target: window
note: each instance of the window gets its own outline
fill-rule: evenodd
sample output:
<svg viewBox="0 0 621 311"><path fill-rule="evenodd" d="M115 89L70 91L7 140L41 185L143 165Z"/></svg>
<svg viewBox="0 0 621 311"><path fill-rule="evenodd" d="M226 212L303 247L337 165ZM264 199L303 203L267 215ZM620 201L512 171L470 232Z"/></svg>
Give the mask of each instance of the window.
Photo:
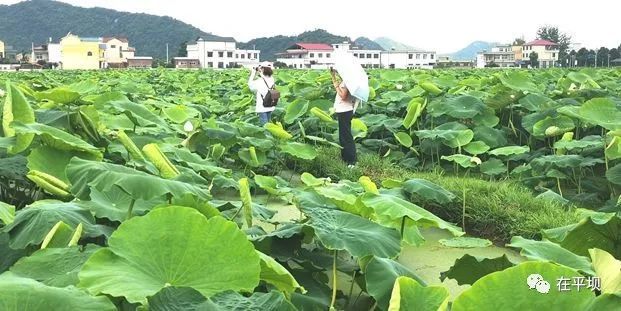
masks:
<svg viewBox="0 0 621 311"><path fill-rule="evenodd" d="M318 57L321 58L323 58L323 53L318 53Z"/></svg>
<svg viewBox="0 0 621 311"><path fill-rule="evenodd" d="M427 59L427 54L423 54L423 59Z"/></svg>
<svg viewBox="0 0 621 311"><path fill-rule="evenodd" d="M430 54L430 59L434 59L435 54L434 56L434 54Z"/></svg>
<svg viewBox="0 0 621 311"><path fill-rule="evenodd" d="M310 54L310 58L314 58L314 53L310 53L309 56Z"/></svg>
<svg viewBox="0 0 621 311"><path fill-rule="evenodd" d="M330 52L329 54L328 52L326 55L326 58L330 58L331 56Z"/></svg>
<svg viewBox="0 0 621 311"><path fill-rule="evenodd" d="M232 58L233 56L233 52L227 52L227 57Z"/></svg>
<svg viewBox="0 0 621 311"><path fill-rule="evenodd" d="M339 45L335 45L335 48L338 49L339 47Z"/></svg>
<svg viewBox="0 0 621 311"><path fill-rule="evenodd" d="M358 53L354 53L354 57L358 57Z"/></svg>
<svg viewBox="0 0 621 311"><path fill-rule="evenodd" d="M368 59L372 58L372 54L371 53L367 53L366 56Z"/></svg>
<svg viewBox="0 0 621 311"><path fill-rule="evenodd" d="M360 58L365 58L365 54L361 53L360 55L359 53Z"/></svg>
<svg viewBox="0 0 621 311"><path fill-rule="evenodd" d="M413 54L409 54L408 57L409 59L413 59Z"/></svg>
<svg viewBox="0 0 621 311"><path fill-rule="evenodd" d="M235 57L236 59L240 57L239 56L238 54L235 54Z"/></svg>
<svg viewBox="0 0 621 311"><path fill-rule="evenodd" d="M420 54L416 54L416 59L420 59Z"/></svg>
<svg viewBox="0 0 621 311"><path fill-rule="evenodd" d="M90 50L88 53L87 51L87 56L93 56L93 54Z"/></svg>
<svg viewBox="0 0 621 311"><path fill-rule="evenodd" d="M218 68L224 68L224 63L222 62L218 62ZM222 53L221 51L220 53Z"/></svg>
<svg viewBox="0 0 621 311"><path fill-rule="evenodd" d="M245 59L246 54L241 54L241 59Z"/></svg>
<svg viewBox="0 0 621 311"><path fill-rule="evenodd" d="M254 59L258 59L258 53L254 53Z"/></svg>
<svg viewBox="0 0 621 311"><path fill-rule="evenodd" d="M213 52L208 52L207 55L207 57L211 57L209 58L213 57Z"/></svg>
<svg viewBox="0 0 621 311"><path fill-rule="evenodd" d="M208 66L209 68L213 68L213 62L208 62Z"/></svg>
<svg viewBox="0 0 621 311"><path fill-rule="evenodd" d="M552 53L552 58L555 58L556 57L556 53Z"/></svg>
<svg viewBox="0 0 621 311"><path fill-rule="evenodd" d="M379 54L375 53L377 54L374 54L374 58L377 59L379 59Z"/></svg>
<svg viewBox="0 0 621 311"><path fill-rule="evenodd" d="M111 45L111 48L114 49L116 48L116 45Z"/></svg>
<svg viewBox="0 0 621 311"><path fill-rule="evenodd" d="M223 56L224 58L224 52L218 52L218 57L222 58ZM221 68L220 66L219 68Z"/></svg>
<svg viewBox="0 0 621 311"><path fill-rule="evenodd" d="M251 53L247 53L247 58L250 59L252 58L252 54Z"/></svg>

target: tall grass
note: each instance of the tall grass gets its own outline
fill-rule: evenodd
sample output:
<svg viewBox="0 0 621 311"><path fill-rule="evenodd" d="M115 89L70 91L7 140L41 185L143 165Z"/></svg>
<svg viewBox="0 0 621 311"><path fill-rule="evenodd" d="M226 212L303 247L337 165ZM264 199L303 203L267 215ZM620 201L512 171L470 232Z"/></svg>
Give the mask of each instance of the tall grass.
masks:
<svg viewBox="0 0 621 311"><path fill-rule="evenodd" d="M536 198L530 190L513 181L504 181L492 182L471 177L449 176L440 171L434 172L416 172L402 168L373 154L361 154L356 168L347 168L345 164L341 162L338 148L321 148L318 156L315 160L297 163L296 171L301 172L306 171L321 177L330 177L334 180L357 180L361 176L367 176L379 185L383 180L388 179L404 180L414 178L424 179L433 182L456 195L455 202L445 205L426 204L422 206L446 220L458 224L462 224L462 192L465 186L466 192L466 227L469 233L476 236L487 238L498 243L506 243L514 236L519 235L530 238L539 238L541 230L564 226L578 222L581 218L570 208L564 207L556 203Z"/></svg>

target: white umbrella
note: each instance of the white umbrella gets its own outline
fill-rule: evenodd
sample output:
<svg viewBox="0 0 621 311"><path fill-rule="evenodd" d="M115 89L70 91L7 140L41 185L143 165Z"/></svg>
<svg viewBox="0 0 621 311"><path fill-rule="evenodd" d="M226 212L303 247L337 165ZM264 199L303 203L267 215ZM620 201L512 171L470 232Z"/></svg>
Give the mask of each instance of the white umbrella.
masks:
<svg viewBox="0 0 621 311"><path fill-rule="evenodd" d="M357 59L348 53L342 52L334 53L334 58L335 64L334 68L338 73L352 96L364 102L368 101L369 95L369 88L368 77L365 71Z"/></svg>

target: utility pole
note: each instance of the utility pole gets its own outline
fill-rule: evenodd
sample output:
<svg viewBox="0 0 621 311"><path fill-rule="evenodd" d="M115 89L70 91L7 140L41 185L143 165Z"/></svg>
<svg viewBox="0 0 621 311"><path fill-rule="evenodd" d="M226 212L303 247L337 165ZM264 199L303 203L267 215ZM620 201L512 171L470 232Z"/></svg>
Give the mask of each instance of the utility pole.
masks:
<svg viewBox="0 0 621 311"><path fill-rule="evenodd" d="M169 46L167 42L166 44L166 64L170 63L169 62Z"/></svg>
<svg viewBox="0 0 621 311"><path fill-rule="evenodd" d="M608 58L607 61L607 67L610 68L610 53L608 53L607 58Z"/></svg>

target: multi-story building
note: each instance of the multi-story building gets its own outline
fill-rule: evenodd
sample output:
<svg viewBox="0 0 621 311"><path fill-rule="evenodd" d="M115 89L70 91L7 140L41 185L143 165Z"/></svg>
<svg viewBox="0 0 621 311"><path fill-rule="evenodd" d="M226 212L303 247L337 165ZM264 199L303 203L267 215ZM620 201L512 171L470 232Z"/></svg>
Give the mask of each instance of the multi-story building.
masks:
<svg viewBox="0 0 621 311"><path fill-rule="evenodd" d="M356 57L363 66L369 68L433 68L436 62L436 57L435 52L427 51L391 51L363 49L352 45L347 42L329 45L321 43L298 43L288 48L285 52L277 54L277 61L285 64L289 67L298 69L309 68L317 69L326 68L334 64L334 53L348 53Z"/></svg>
<svg viewBox="0 0 621 311"><path fill-rule="evenodd" d="M4 59L5 57L5 47L4 42L0 40L0 59Z"/></svg>
<svg viewBox="0 0 621 311"><path fill-rule="evenodd" d="M495 47L493 47L491 51L485 51L478 53L477 58L477 68L492 67L501 67L505 68L510 67L516 67L515 53L512 45L498 45Z"/></svg>
<svg viewBox="0 0 621 311"><path fill-rule="evenodd" d="M196 41L188 44L186 48L187 52L187 60L198 60L201 68L233 68L241 66L246 67L252 67L258 65L260 61L260 50L253 49L249 50L238 49L234 38L214 39L206 39L199 37ZM186 60L181 59L180 62L186 62Z"/></svg>
<svg viewBox="0 0 621 311"><path fill-rule="evenodd" d="M436 64L436 68L471 68L475 65L473 60L457 60L453 59L452 60L450 56L438 56L437 59L438 57Z"/></svg>
<svg viewBox="0 0 621 311"><path fill-rule="evenodd" d="M105 44L104 59L104 67L115 68L123 68L128 66L128 58L132 58L135 57L135 49L129 46L129 42L127 38L121 37L103 37L101 41Z"/></svg>
<svg viewBox="0 0 621 311"><path fill-rule="evenodd" d="M61 54L61 69L98 69L102 68L105 58L104 59L105 44L101 43L101 38L81 38L73 34L69 34L60 40Z"/></svg>
<svg viewBox="0 0 621 311"><path fill-rule="evenodd" d="M537 53L538 58L538 68L547 68L554 67L558 64L559 48L558 44L547 40L539 39L524 44L522 51L522 59L527 62L530 58L530 56L533 52Z"/></svg>

